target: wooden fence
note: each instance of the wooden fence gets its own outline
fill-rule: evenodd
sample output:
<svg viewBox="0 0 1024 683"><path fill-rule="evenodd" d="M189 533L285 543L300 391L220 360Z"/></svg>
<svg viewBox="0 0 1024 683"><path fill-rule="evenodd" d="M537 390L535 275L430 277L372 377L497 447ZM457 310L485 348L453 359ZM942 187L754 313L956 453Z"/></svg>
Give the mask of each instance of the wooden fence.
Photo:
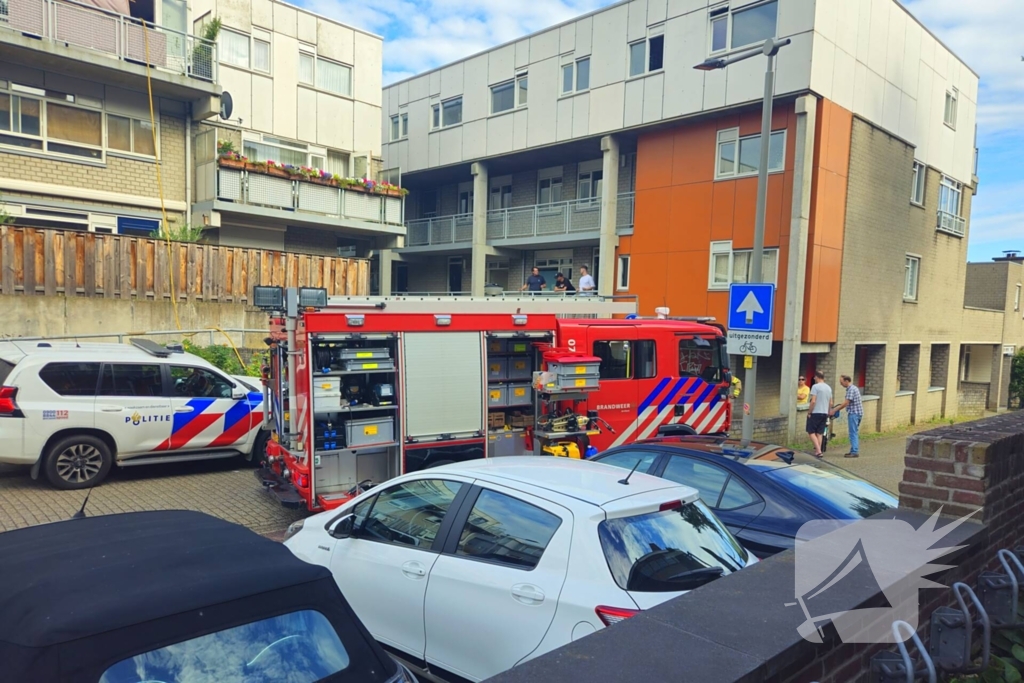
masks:
<svg viewBox="0 0 1024 683"><path fill-rule="evenodd" d="M255 285L325 287L330 295L365 295L369 293L369 262L365 260L203 244L167 242L130 236L2 226L0 230L0 294L87 296L107 298L169 300L173 292L179 299L219 302L249 302Z"/></svg>

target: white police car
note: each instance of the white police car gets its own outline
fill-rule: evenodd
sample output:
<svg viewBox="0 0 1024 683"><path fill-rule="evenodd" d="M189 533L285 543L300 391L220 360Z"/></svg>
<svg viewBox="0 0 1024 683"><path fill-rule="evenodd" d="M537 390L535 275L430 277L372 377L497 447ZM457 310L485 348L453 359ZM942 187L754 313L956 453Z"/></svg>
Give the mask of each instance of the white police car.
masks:
<svg viewBox="0 0 1024 683"><path fill-rule="evenodd" d="M115 463L123 466L242 456L255 464L262 458L270 431L263 428L262 394L254 386L230 377L200 357L138 338L130 345L0 341L0 463L31 465L33 479L42 472L55 488L82 489L101 483Z"/></svg>

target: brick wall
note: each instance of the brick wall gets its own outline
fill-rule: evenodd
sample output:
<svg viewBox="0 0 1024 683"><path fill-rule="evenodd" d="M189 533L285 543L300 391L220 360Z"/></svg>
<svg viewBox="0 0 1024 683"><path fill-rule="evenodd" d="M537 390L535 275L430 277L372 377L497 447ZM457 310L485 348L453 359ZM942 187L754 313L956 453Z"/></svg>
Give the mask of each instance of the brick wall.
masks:
<svg viewBox="0 0 1024 683"><path fill-rule="evenodd" d="M962 416L979 416L983 414L988 404L990 384L986 383L966 382L960 382L957 393L959 408L959 414Z"/></svg>
<svg viewBox="0 0 1024 683"><path fill-rule="evenodd" d="M892 425L897 426L908 425L912 423L915 395L911 394L901 394L893 397L893 404Z"/></svg>
<svg viewBox="0 0 1024 683"><path fill-rule="evenodd" d="M932 344L930 350L930 373L929 382L930 386L946 386L949 370L950 344Z"/></svg>
<svg viewBox="0 0 1024 683"><path fill-rule="evenodd" d="M105 166L101 167L44 157L38 157L0 151L0 177L93 190L122 193L147 197L159 197L156 175L156 163L108 155ZM165 200L185 201L185 150L184 119L168 115L160 115L160 138L161 170ZM19 194L4 192L5 201L14 201ZM47 199L54 199L54 195L48 195Z"/></svg>
<svg viewBox="0 0 1024 683"><path fill-rule="evenodd" d="M919 385L918 376L920 356L920 345L912 344L900 344L898 354L898 385L900 391L915 391Z"/></svg>
<svg viewBox="0 0 1024 683"><path fill-rule="evenodd" d="M1004 310L1006 302L1009 261L999 263L976 263L968 264L966 276L964 300L964 305L980 308L996 310Z"/></svg>

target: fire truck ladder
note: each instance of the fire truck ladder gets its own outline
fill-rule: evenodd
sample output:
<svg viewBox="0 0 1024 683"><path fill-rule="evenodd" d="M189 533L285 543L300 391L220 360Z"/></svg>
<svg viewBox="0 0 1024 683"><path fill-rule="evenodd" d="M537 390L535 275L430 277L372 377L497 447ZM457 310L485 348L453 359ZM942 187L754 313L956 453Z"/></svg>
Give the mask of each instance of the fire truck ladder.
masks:
<svg viewBox="0 0 1024 683"><path fill-rule="evenodd" d="M571 296L535 295L478 297L458 296L363 297L357 296L328 296L328 309L332 308L377 310L386 313L477 313L481 314L508 313L512 315L523 314L553 314L563 316L609 317L613 315L635 315L638 309L636 296L618 296L608 297L584 295Z"/></svg>

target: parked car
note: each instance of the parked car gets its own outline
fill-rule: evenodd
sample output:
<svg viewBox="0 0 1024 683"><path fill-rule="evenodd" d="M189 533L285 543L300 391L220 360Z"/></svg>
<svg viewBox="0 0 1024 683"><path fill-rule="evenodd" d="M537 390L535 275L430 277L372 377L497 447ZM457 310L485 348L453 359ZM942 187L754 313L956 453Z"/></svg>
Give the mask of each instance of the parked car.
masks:
<svg viewBox="0 0 1024 683"><path fill-rule="evenodd" d="M165 347L146 340L133 340L132 345L0 341L0 440L5 446L0 453L0 463L31 465L33 479L41 473L58 489L81 489L101 483L114 464L123 466L235 457L240 456L256 465L262 458L270 432L263 428L262 391L228 376L208 362L177 347Z"/></svg>
<svg viewBox="0 0 1024 683"><path fill-rule="evenodd" d="M320 681L363 683L416 683L414 678L376 644L352 611L327 569L300 561L279 544L238 526L198 512L160 511L88 517L0 533L0 651L3 680L72 683L124 683L188 681L192 683L310 683Z"/></svg>
<svg viewBox="0 0 1024 683"><path fill-rule="evenodd" d="M299 558L328 567L375 639L410 664L443 677L452 674L474 681L482 680L755 562L698 498L697 490L645 475L581 461L547 457L506 457L451 464L402 476L360 495L344 507L293 523L285 543Z"/></svg>
<svg viewBox="0 0 1024 683"><path fill-rule="evenodd" d="M594 457L591 461L627 469L639 464L638 471L697 488L701 498L727 526L745 548L762 558L793 547L800 527L807 521L819 519L854 520L868 517L899 506L896 496L846 470L807 454L764 443L753 443L743 449L737 440L721 437L680 436L651 439L611 449Z"/></svg>

